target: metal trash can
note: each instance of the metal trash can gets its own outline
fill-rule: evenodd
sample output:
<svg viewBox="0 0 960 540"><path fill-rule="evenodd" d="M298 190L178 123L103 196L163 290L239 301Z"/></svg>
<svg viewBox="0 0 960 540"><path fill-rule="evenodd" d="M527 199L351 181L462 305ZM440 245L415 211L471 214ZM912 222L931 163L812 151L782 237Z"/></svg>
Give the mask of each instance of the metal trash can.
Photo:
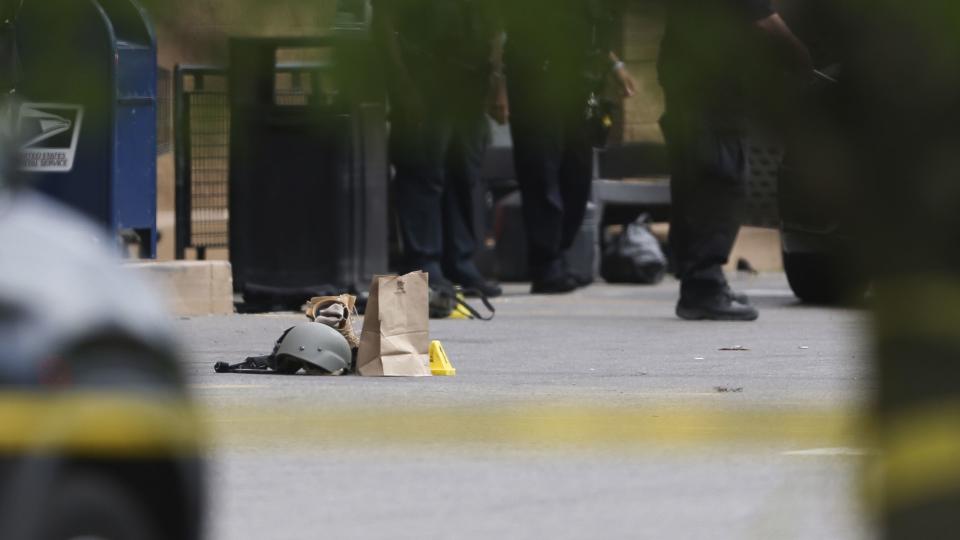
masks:
<svg viewBox="0 0 960 540"><path fill-rule="evenodd" d="M365 291L374 275L387 272L387 178L385 106L376 85L361 82L368 75L358 70L347 74L336 65L373 66L354 59L365 49L360 37L320 37L312 38L236 38L231 40L229 80L231 116L229 183L230 253L235 285L250 308L299 307L310 295ZM301 70L290 70L290 61L300 62Z"/></svg>
<svg viewBox="0 0 960 540"><path fill-rule="evenodd" d="M21 142L21 168L27 181L34 183L40 190L85 213L119 235L139 242L141 258L155 258L157 237L156 216L156 86L157 70L155 34L146 13L135 0L25 0L16 26L22 71L18 91L21 102L15 115Z"/></svg>

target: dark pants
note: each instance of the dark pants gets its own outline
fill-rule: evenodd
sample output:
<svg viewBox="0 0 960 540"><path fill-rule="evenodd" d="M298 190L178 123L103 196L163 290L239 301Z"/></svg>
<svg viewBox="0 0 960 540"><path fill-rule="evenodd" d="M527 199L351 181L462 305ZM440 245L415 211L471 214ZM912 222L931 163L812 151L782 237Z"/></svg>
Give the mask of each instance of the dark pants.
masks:
<svg viewBox="0 0 960 540"><path fill-rule="evenodd" d="M397 212L407 270L425 270L433 277L447 277L459 280L464 272L476 272L471 261L478 244L474 227L474 196L480 182L480 171L488 137L488 126L483 108L478 106L471 110L452 112L448 110L429 110L419 125L397 109L392 122L390 139L391 157L395 170Z"/></svg>
<svg viewBox="0 0 960 540"><path fill-rule="evenodd" d="M675 273L681 281L681 294L709 294L727 286L722 268L727 263L741 224L745 194L746 160L742 129L721 127L701 118L675 113L669 110L661 122L669 149L671 176L672 215L669 239Z"/></svg>
<svg viewBox="0 0 960 540"><path fill-rule="evenodd" d="M508 72L508 83L515 168L522 195L524 220L527 232L531 278L535 280L559 276L565 271L561 257L572 245L582 225L591 190L592 170L592 146L584 117L588 92L570 91L582 84L575 78L571 81L544 71Z"/></svg>

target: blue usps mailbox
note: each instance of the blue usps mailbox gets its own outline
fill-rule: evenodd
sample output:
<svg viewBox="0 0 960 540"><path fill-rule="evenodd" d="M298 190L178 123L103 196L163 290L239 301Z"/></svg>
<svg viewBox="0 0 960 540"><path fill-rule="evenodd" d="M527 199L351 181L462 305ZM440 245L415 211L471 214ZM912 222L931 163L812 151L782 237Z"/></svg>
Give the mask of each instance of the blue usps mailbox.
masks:
<svg viewBox="0 0 960 540"><path fill-rule="evenodd" d="M26 177L43 191L84 212L125 238L136 234L142 257L153 258L156 254L156 42L153 28L144 10L133 0L25 0L17 22L18 44L22 69L18 92L20 99L16 121L21 139L21 168Z"/></svg>

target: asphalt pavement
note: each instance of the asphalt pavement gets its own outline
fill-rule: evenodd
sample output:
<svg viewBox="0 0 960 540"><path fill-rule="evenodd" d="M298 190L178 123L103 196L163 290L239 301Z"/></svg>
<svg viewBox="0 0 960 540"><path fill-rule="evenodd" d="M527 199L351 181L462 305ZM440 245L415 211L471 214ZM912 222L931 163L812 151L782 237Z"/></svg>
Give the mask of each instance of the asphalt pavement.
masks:
<svg viewBox="0 0 960 540"><path fill-rule="evenodd" d="M654 287L596 285L569 296L530 296L523 285L509 285L493 321L431 321L431 337L442 341L457 371L457 376L409 379L214 374L213 363L268 353L284 328L307 321L300 313L184 318L175 321L187 353L186 371L210 433L210 538L218 540L348 538L377 539L608 539L862 539L874 536L863 494L873 451L862 426L873 382L866 336L866 313L857 309L810 307L797 303L781 274L736 276L733 285L749 294L762 313L757 323L682 322L674 317L677 283L669 281Z"/></svg>

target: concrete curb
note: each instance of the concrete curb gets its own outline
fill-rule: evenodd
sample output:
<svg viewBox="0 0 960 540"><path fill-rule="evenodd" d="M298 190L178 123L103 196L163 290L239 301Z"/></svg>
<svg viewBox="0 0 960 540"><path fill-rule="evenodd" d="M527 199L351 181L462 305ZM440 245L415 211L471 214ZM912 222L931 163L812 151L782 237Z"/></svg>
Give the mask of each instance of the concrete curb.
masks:
<svg viewBox="0 0 960 540"><path fill-rule="evenodd" d="M158 287L172 314L179 316L226 315L234 313L232 271L230 263L226 261L172 261L168 262L144 262L127 264L126 267L140 275L144 279Z"/></svg>

